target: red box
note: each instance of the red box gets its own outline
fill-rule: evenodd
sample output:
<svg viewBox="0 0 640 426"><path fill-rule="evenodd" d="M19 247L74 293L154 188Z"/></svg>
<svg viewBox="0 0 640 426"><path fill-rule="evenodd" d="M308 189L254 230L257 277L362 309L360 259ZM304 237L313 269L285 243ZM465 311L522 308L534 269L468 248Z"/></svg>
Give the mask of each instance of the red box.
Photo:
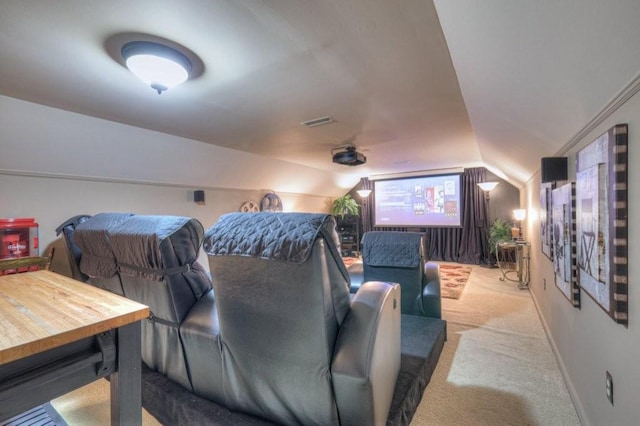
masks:
<svg viewBox="0 0 640 426"><path fill-rule="evenodd" d="M33 218L12 218L10 219L0 219L0 259L25 257L30 256L39 256L38 237L38 225Z"/></svg>

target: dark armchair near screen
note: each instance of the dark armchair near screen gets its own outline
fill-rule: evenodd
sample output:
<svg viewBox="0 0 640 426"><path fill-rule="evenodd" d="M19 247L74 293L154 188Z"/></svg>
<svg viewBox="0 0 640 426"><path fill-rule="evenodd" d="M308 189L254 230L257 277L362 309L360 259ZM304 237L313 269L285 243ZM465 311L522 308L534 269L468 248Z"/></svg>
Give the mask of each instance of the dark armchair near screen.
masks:
<svg viewBox="0 0 640 426"><path fill-rule="evenodd" d="M416 232L372 231L364 235L362 243L363 273L362 281L383 281L399 283L401 287L401 309L403 314L441 318L441 298L439 265L425 260L425 254L424 234Z"/></svg>

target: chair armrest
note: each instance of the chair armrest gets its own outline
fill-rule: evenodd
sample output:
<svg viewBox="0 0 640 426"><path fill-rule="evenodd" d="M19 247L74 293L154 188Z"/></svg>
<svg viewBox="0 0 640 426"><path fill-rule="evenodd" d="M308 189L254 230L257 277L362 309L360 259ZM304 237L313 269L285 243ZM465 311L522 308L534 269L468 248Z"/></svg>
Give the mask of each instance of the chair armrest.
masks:
<svg viewBox="0 0 640 426"><path fill-rule="evenodd" d="M341 325L336 343L332 364L332 378L340 420L341 424L351 425L360 424L382 425L386 423L400 366L401 337L401 324L400 285L391 283L375 281L364 283L352 299L349 312Z"/></svg>
<svg viewBox="0 0 640 426"><path fill-rule="evenodd" d="M423 290L422 303L425 316L435 318L441 319L442 315L441 300L440 266L434 262L427 262L424 267L423 284Z"/></svg>
<svg viewBox="0 0 640 426"><path fill-rule="evenodd" d="M350 278L350 293L355 294L359 289L362 285L364 280L363 277L363 262L355 262L348 267L347 270L349 274Z"/></svg>

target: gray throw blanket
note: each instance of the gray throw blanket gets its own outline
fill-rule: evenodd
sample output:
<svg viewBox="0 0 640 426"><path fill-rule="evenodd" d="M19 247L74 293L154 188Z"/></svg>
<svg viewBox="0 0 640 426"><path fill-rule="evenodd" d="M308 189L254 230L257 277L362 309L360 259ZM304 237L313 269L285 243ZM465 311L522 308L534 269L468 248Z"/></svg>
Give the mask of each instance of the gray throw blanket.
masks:
<svg viewBox="0 0 640 426"><path fill-rule="evenodd" d="M101 213L95 215L88 220L79 224L74 232L73 239L77 246L81 249L82 255L80 262L80 270L91 278L109 278L115 275L118 271L118 267L108 242L108 231L134 214L128 213Z"/></svg>
<svg viewBox="0 0 640 426"><path fill-rule="evenodd" d="M197 258L203 232L203 228L199 221L188 217L149 215L135 215L109 230L109 244L113 252L121 274L158 281L162 280L164 276L188 271Z"/></svg>

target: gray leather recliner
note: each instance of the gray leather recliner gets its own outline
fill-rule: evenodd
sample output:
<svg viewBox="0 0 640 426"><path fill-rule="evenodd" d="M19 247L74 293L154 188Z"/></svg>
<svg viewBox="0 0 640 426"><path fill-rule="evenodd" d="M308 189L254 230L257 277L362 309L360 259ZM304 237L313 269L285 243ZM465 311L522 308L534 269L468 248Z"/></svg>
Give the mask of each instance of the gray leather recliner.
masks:
<svg viewBox="0 0 640 426"><path fill-rule="evenodd" d="M204 233L202 225L195 219L170 216L146 216L118 213L100 213L81 223L75 229L73 239L82 252L80 260L80 270L90 277L88 282L149 306L151 313L150 319L142 322L142 360L151 368L164 374L188 389L193 391L185 349L180 334L181 326L194 306L199 300L213 297L211 282L204 268L196 262Z"/></svg>
<svg viewBox="0 0 640 426"><path fill-rule="evenodd" d="M350 301L349 276L340 257L334 217L322 214L236 213L223 216L206 234L204 246L208 253L220 323L220 341L223 363L223 382L226 406L286 424L385 424L388 414L400 364L400 293L397 284L378 282L365 283Z"/></svg>
<svg viewBox="0 0 640 426"><path fill-rule="evenodd" d="M142 358L145 363L195 393L230 408L284 424L386 424L400 364L400 290L398 285L382 282L365 283L350 301L349 277L339 255L334 219L328 215L276 213L238 213L223 216L206 234L206 244L214 286L212 291L210 278L196 261L203 236L202 226L196 219L168 216L121 216L117 214L98 214L78 225L73 237L82 251L81 270L95 283L118 280L124 295L149 306L153 316L143 324Z"/></svg>
<svg viewBox="0 0 640 426"><path fill-rule="evenodd" d="M441 296L439 264L425 261L425 253L424 234L416 232L382 231L373 231L365 233L362 242L363 282L377 280L399 283L402 290L402 313L441 319Z"/></svg>

